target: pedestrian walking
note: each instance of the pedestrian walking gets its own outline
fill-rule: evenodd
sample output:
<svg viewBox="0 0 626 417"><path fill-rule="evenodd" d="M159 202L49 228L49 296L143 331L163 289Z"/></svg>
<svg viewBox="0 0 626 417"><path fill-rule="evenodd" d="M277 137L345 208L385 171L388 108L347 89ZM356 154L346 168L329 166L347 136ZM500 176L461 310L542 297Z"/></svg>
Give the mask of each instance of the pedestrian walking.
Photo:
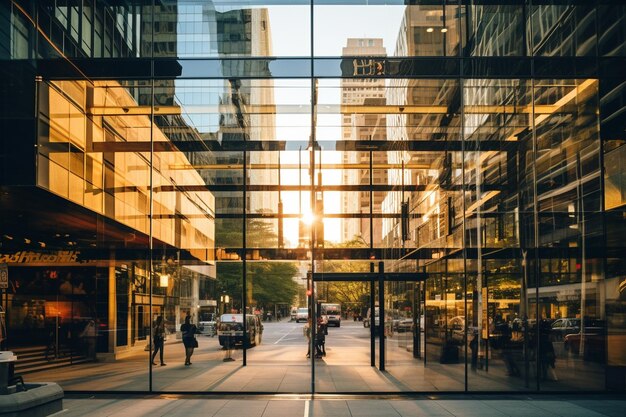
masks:
<svg viewBox="0 0 626 417"><path fill-rule="evenodd" d="M311 341L311 319L309 318L303 328L303 331L304 335L307 339L307 352L306 357L310 359Z"/></svg>
<svg viewBox="0 0 626 417"><path fill-rule="evenodd" d="M152 365L157 365L155 361L154 361L158 351L160 354L160 366L166 366L164 359L164 352L165 330L165 324L162 316L160 314L155 321L153 325L152 333L153 335L153 351L151 359Z"/></svg>

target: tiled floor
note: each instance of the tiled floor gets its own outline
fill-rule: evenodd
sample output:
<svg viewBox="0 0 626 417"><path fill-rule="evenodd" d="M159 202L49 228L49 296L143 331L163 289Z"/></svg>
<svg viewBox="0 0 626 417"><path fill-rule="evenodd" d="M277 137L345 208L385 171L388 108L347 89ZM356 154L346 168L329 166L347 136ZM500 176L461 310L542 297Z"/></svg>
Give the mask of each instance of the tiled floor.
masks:
<svg viewBox="0 0 626 417"><path fill-rule="evenodd" d="M99 395L95 396L71 396L64 400L64 410L54 415L59 417L82 416L179 416L190 417L201 416L224 417L374 417L471 416L483 417L496 416L524 416L541 417L545 416L588 417L604 416L623 417L626 404L626 400L616 396L517 396L451 396L412 398L397 397L391 398L354 397L344 398L340 396L316 397L312 399L299 398L295 396L207 397L166 395L133 397Z"/></svg>

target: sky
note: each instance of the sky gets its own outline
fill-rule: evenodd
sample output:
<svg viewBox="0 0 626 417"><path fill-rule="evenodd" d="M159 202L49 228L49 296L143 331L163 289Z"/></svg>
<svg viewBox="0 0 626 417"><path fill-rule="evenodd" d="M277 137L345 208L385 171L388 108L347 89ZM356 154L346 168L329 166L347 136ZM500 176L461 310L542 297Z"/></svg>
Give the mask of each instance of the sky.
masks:
<svg viewBox="0 0 626 417"><path fill-rule="evenodd" d="M314 10L314 47L316 56L340 56L347 38L383 38L383 43L387 50L388 55L392 55L395 48L396 39L406 6L367 6L360 5L356 6L316 6ZM272 36L272 55L277 56L308 56L310 52L310 6L268 6Z"/></svg>
<svg viewBox="0 0 626 417"><path fill-rule="evenodd" d="M315 32L314 47L316 56L340 56L348 38L383 38L383 43L389 56L393 53L399 28L406 6L315 6ZM308 56L310 52L310 7L306 6L270 6L269 11L272 40L272 56ZM310 115L278 114L276 118L276 130L277 138L299 138L300 140L308 138L310 130ZM278 88L275 92L275 102L285 104L309 104L310 94L303 89L311 84L309 80L278 80L274 83L284 86L292 86L297 88ZM318 124L326 126L318 131L318 139L341 139L341 115L318 115ZM318 101L319 105L340 103L339 80L320 80L318 92ZM340 241L341 221L337 219L325 219L325 240ZM294 246L298 244L298 219L284 219L284 237ZM324 195L325 213L341 213L339 192L328 192ZM299 213L298 192L283 192L282 197L285 213ZM324 170L322 182L327 185L341 184L342 173L337 170ZM298 170L289 170L281 174L281 185L291 184L297 185L299 181ZM322 155L324 163L341 163L341 153L327 150ZM287 151L280 156L283 163L296 163L298 159L298 151ZM302 192L302 212L307 211L309 192ZM309 184L308 172L305 168L302 172L302 184ZM302 151L302 161L308 161L308 152Z"/></svg>

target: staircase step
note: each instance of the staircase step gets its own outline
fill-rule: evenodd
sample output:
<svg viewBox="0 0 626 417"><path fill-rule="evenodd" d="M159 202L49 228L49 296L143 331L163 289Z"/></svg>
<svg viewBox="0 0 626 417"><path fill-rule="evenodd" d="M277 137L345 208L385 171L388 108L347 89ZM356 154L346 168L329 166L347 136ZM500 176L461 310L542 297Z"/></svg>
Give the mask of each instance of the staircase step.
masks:
<svg viewBox="0 0 626 417"><path fill-rule="evenodd" d="M10 350L16 354L17 355L23 355L39 353L44 353L46 348L45 346L36 346L34 347L25 347L11 348Z"/></svg>
<svg viewBox="0 0 626 417"><path fill-rule="evenodd" d="M25 374L44 370L53 369L70 366L75 364L87 362L85 357L66 347L60 348L57 358L52 357L53 352L49 352L49 356L50 360L46 359L46 346L33 346L31 347L20 347L12 349L18 358L15 368L16 373L21 374Z"/></svg>
<svg viewBox="0 0 626 417"><path fill-rule="evenodd" d="M70 363L69 359L67 362L61 361L62 362L57 361L47 362L45 364L41 364L34 367L30 367L18 368L16 365L16 373L22 375L40 371L57 369L89 362L86 358L74 358Z"/></svg>

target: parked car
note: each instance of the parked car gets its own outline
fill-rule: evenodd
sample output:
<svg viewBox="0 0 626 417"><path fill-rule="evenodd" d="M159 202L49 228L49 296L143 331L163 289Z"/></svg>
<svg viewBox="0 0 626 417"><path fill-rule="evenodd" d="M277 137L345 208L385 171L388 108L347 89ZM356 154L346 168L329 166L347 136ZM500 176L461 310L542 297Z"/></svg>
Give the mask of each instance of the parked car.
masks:
<svg viewBox="0 0 626 417"><path fill-rule="evenodd" d="M216 322L214 321L200 321L198 324L198 330L201 334L212 337L216 335L217 333Z"/></svg>
<svg viewBox="0 0 626 417"><path fill-rule="evenodd" d="M414 327L413 324L413 319L411 318L402 318L404 319L399 319L395 325L395 331L400 332L398 333L407 332L412 332Z"/></svg>
<svg viewBox="0 0 626 417"><path fill-rule="evenodd" d="M605 360L606 346L606 328L604 320L586 319L584 331L584 350L583 358L586 360L601 362ZM581 350L581 345L583 338L583 334L580 332L567 334L563 339L564 343L564 349L569 352L575 355L579 355Z"/></svg>
<svg viewBox="0 0 626 417"><path fill-rule="evenodd" d="M413 320L410 316L406 318L400 319L397 322L395 330L400 333L403 332L413 332L414 328L414 325ZM421 318L418 323L421 331L425 330L424 329L424 318L422 315Z"/></svg>
<svg viewBox="0 0 626 417"><path fill-rule="evenodd" d="M298 309L297 307L292 307L290 313L290 320L292 321L296 321L297 317L297 313Z"/></svg>
<svg viewBox="0 0 626 417"><path fill-rule="evenodd" d="M385 335L390 336L393 334L394 330L393 321L391 317L385 315L385 323L384 328ZM375 307L374 316L374 334L377 336L380 330L379 328L380 322L379 307ZM367 317L363 319L363 324L365 328L370 328L372 323L371 322L371 309L368 309Z"/></svg>
<svg viewBox="0 0 626 417"><path fill-rule="evenodd" d="M217 323L217 333L220 345L233 347L238 344L244 345L247 347L255 346L261 344L262 339L263 327L259 316L251 314L246 314L246 334L244 337L243 326L243 314L223 314L219 319Z"/></svg>
<svg viewBox="0 0 626 417"><path fill-rule="evenodd" d="M308 308L305 308L301 307L297 309L296 318L296 322L298 323L301 321L307 321L309 317L309 312Z"/></svg>
<svg viewBox="0 0 626 417"><path fill-rule="evenodd" d="M565 340L564 339L567 335L572 334L579 333L581 320L578 318L562 318L554 321L551 325L551 332L550 332L552 341L560 342Z"/></svg>

